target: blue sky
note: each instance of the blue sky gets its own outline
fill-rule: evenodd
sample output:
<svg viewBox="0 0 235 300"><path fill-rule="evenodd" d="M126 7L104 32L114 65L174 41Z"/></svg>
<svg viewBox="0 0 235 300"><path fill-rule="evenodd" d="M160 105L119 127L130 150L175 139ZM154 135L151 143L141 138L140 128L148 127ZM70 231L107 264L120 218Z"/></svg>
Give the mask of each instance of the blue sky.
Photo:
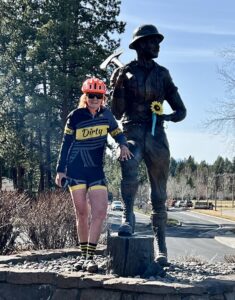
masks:
<svg viewBox="0 0 235 300"><path fill-rule="evenodd" d="M199 162L205 160L209 163L213 163L219 155L231 159L234 155L229 147L226 138L222 135L217 137L203 128L202 124L209 116L209 111L213 108L213 104L218 100L226 98L226 88L218 73L218 69L223 62L220 52L235 45L235 0L229 0L148 0L122 0L120 19L126 22L126 31L121 36L121 48L125 51L119 58L125 64L136 57L136 52L128 48L134 29L141 24L154 24L165 37L161 45L160 53L157 62L169 69L171 75L188 110L187 118L179 123L167 123L166 129L172 156L177 159L183 159L191 155ZM165 112L171 112L168 106L164 105Z"/></svg>

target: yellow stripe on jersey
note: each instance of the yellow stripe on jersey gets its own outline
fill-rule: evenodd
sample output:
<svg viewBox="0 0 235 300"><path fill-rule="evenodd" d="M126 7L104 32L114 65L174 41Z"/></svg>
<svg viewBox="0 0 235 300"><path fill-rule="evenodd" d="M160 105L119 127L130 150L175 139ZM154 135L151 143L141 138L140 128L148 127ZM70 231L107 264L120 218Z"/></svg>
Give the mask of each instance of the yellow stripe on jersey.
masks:
<svg viewBox="0 0 235 300"><path fill-rule="evenodd" d="M122 131L121 132L120 128L117 128L111 132L110 133L112 137L113 137L121 133Z"/></svg>
<svg viewBox="0 0 235 300"><path fill-rule="evenodd" d="M79 140L84 140L86 139L99 137L107 135L108 130L109 126L107 125L99 125L95 126L89 127L77 129L76 132L76 139Z"/></svg>
<svg viewBox="0 0 235 300"><path fill-rule="evenodd" d="M72 135L74 132L75 131L66 126L64 130L64 132L65 134Z"/></svg>

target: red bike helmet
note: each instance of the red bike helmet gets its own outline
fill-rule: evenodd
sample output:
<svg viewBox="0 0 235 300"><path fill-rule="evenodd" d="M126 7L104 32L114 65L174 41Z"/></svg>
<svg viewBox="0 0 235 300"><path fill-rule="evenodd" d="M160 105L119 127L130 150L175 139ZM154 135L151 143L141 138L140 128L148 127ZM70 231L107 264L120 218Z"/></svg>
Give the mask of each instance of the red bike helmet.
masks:
<svg viewBox="0 0 235 300"><path fill-rule="evenodd" d="M99 78L92 77L84 81L83 86L82 84L82 89L81 89L83 93L92 93L105 94L106 92L106 87L105 83L101 80L97 79Z"/></svg>

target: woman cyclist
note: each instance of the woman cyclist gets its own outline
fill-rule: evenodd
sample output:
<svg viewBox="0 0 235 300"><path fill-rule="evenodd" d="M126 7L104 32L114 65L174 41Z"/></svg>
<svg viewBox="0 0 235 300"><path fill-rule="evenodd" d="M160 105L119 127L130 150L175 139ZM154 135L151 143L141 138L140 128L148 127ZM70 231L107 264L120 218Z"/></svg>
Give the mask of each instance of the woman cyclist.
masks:
<svg viewBox="0 0 235 300"><path fill-rule="evenodd" d="M125 136L119 128L117 123L111 111L105 107L105 100L106 86L103 81L93 77L88 79L83 83L82 88L83 95L81 96L78 108L72 111L68 116L64 132L63 139L57 164L56 184L61 187L61 179L67 178L76 216L77 233L79 238L82 255L80 261L76 264L77 269L81 268L85 261L93 263L93 258L101 232L103 223L107 212L108 197L106 183L103 168L103 160L108 132L120 146L120 159L125 160L130 159L132 155L127 146ZM88 226L89 216L88 202L86 198L89 198L90 210L91 216L90 223Z"/></svg>

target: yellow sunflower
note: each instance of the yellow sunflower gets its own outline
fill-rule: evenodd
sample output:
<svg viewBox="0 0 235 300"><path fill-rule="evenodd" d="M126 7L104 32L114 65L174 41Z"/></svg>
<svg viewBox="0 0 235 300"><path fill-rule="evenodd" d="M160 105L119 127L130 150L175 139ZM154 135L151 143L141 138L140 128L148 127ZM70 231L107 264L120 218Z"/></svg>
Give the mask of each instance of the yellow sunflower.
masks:
<svg viewBox="0 0 235 300"><path fill-rule="evenodd" d="M163 113L163 107L161 103L157 101L153 101L151 104L151 111L156 114L158 115L162 115Z"/></svg>

